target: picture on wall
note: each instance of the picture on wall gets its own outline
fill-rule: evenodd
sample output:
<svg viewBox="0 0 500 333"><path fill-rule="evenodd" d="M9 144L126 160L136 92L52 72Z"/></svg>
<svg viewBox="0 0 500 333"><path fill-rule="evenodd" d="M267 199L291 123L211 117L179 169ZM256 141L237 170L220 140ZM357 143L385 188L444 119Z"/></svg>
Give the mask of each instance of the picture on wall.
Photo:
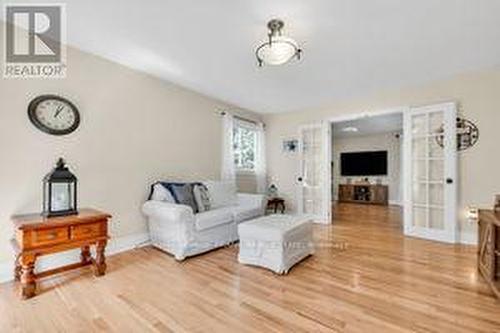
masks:
<svg viewBox="0 0 500 333"><path fill-rule="evenodd" d="M288 153L294 153L298 151L298 140L296 139L289 139L283 141L283 152Z"/></svg>

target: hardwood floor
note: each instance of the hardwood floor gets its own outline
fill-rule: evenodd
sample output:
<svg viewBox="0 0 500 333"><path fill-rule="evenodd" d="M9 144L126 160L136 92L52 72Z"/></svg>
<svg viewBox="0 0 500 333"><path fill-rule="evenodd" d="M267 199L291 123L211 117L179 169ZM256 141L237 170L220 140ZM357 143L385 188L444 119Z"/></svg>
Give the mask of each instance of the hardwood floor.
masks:
<svg viewBox="0 0 500 333"><path fill-rule="evenodd" d="M20 301L12 283L0 285L0 332L22 332L113 331L117 332L170 331L186 332L221 331L255 332L273 331L401 332L500 332L500 305L476 271L476 247L456 246L402 237L400 209L392 207L344 204L336 207L337 217L333 226L316 226L317 253L297 266L286 276L278 276L266 270L237 264L237 247L225 248L178 263L171 257L152 248L142 248L110 257L108 261L108 275L95 279L90 269L84 268L83 274L72 272L42 281L40 295L28 301Z"/></svg>

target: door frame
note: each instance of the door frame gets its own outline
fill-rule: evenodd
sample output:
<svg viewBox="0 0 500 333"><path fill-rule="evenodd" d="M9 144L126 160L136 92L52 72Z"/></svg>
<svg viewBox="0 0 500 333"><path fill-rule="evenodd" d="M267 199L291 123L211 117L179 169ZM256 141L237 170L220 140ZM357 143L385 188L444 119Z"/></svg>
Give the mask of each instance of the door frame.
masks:
<svg viewBox="0 0 500 333"><path fill-rule="evenodd" d="M453 104L458 112L458 102L455 100L445 100L445 101L415 105L401 106L358 113L335 116L327 118L330 123L330 127L334 123L356 120L363 118L368 118L393 114L398 113L402 114L404 120L404 114L414 108L430 107L438 105ZM400 154L401 156L401 180L402 192L401 205L403 208L403 213L409 202L407 179L411 176L408 169L405 156L407 152L404 142L401 146L402 150ZM450 242L460 243L458 226L459 224L458 217L459 209L457 200L456 199L457 205L453 214L456 225L455 230L455 236L453 240L442 240ZM457 190L454 195L458 197L458 184L460 175L457 170L454 181L457 187ZM403 226L405 227L412 221L407 221L407 214L403 214ZM332 187L332 180L331 178L328 180L330 191ZM412 236L407 234L407 230L405 228L404 233L404 237L410 237ZM456 169L458 170L458 154ZM334 223L334 219L332 217L332 223Z"/></svg>
<svg viewBox="0 0 500 333"><path fill-rule="evenodd" d="M382 116L395 114L399 114L403 117L404 113L411 108L407 106L399 106L401 107L396 107L378 110L370 111L346 115L341 115L328 118L328 123L329 121L331 127L335 123L358 120L365 118L370 118ZM406 179L403 155L403 150L400 154L401 158L400 182L403 183L403 190L401 194L402 195L400 203L403 208L405 205L404 179ZM332 177L330 177L328 181L329 183L329 189L332 193ZM332 151L329 153L330 163L331 164L333 157ZM333 131L329 139L332 142ZM332 223L334 223L334 219L332 217ZM331 146L333 150L333 144L329 146ZM334 211L332 215L335 215Z"/></svg>
<svg viewBox="0 0 500 333"><path fill-rule="evenodd" d="M324 121L329 123L329 127L334 123L356 120L363 118L368 118L399 113L403 115L412 108L418 108L428 106L452 103L458 108L458 104L456 100L447 100L443 101L438 101L431 103L392 107L390 108L374 110L370 110L358 113L338 115L324 118L319 120L318 122ZM405 157L406 150L404 143L401 146L401 179L402 192L401 205L404 209L408 204L408 198L406 181L411 175L408 174L408 167L406 166ZM458 203L454 213L456 226L456 236L454 242L460 243L458 225L459 223L458 218L459 208ZM331 194L332 184L332 176L327 179L329 195L325 193L325 198L327 197L332 198ZM332 161L332 149L330 151L324 152L326 160ZM324 147L332 146L332 137L333 133L331 133L330 137L325 139L331 142ZM455 183L458 184L460 175L456 171ZM403 214L403 226L407 225L405 215L407 214ZM457 184L457 190L455 194L458 198L459 194ZM412 236L407 234L405 229L404 236ZM333 213L331 220L334 224ZM458 163L458 154L457 156L457 165ZM456 167L458 171L458 165Z"/></svg>

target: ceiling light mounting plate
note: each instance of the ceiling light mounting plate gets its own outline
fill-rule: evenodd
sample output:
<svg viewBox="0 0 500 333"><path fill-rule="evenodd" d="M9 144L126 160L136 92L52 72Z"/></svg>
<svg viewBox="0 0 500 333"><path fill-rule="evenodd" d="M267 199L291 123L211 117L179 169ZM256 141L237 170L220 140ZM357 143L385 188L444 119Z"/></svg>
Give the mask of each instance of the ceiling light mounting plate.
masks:
<svg viewBox="0 0 500 333"><path fill-rule="evenodd" d="M268 22L267 26L270 32L270 35L280 35L282 30L284 26L284 22L282 20L278 19L273 19Z"/></svg>

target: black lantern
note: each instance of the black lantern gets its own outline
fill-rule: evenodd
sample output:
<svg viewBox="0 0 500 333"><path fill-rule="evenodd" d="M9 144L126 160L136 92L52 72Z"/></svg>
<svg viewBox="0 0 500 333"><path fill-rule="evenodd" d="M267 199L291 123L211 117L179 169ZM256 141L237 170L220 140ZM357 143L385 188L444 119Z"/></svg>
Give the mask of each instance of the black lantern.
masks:
<svg viewBox="0 0 500 333"><path fill-rule="evenodd" d="M60 158L55 169L45 176L43 180L43 215L47 217L62 216L77 214L77 179L75 175L71 173L65 164L64 160Z"/></svg>

